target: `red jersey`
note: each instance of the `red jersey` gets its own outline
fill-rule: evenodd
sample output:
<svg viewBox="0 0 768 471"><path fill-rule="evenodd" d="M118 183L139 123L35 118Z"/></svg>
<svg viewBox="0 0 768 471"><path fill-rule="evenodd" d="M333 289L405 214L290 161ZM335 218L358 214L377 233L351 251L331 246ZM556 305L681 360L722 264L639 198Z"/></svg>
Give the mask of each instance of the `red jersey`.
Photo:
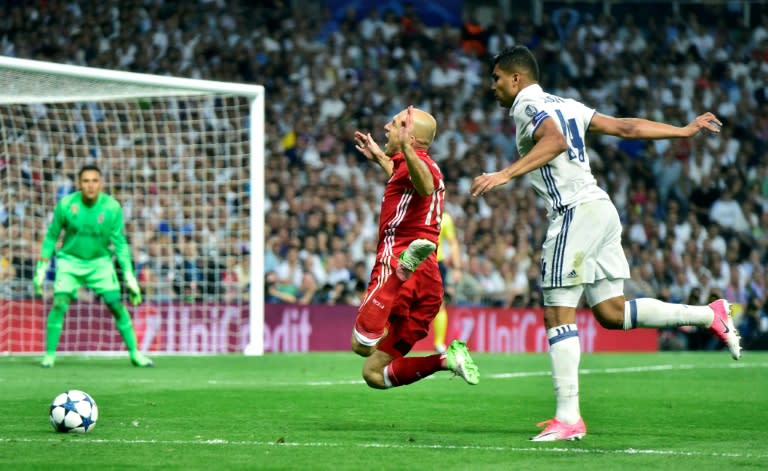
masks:
<svg viewBox="0 0 768 471"><path fill-rule="evenodd" d="M381 206L379 230L379 238L377 250L380 259L387 256L399 255L414 239L425 238L437 244L438 242L444 202L445 187L442 174L438 166L425 151L417 150L416 154L428 167L432 175L435 190L431 195L421 196L413 186L404 156L401 152L392 157L393 173L386 185Z"/></svg>

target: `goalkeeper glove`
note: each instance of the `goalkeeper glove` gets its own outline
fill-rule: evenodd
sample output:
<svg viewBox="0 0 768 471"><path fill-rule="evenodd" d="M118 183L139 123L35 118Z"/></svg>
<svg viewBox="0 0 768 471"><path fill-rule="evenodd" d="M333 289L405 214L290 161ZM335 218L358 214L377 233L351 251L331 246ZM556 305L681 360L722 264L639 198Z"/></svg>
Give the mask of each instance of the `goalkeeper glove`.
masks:
<svg viewBox="0 0 768 471"><path fill-rule="evenodd" d="M135 306L141 304L142 298L140 288L134 274L132 273L126 273L124 277L127 288L129 292L129 299L131 304Z"/></svg>
<svg viewBox="0 0 768 471"><path fill-rule="evenodd" d="M43 284L45 280L48 267L48 262L42 260L37 262L37 263L33 279L34 290L36 295L42 296L43 292Z"/></svg>

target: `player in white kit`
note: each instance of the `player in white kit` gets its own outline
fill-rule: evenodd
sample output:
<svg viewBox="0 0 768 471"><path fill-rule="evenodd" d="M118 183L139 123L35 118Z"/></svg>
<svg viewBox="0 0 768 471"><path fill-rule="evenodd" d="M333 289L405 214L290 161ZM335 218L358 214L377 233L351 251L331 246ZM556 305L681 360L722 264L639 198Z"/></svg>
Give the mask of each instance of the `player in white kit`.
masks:
<svg viewBox="0 0 768 471"><path fill-rule="evenodd" d="M548 94L538 85L539 69L533 54L525 46L515 46L504 50L494 58L492 78L495 97L502 107L509 108L517 129L516 138L520 159L501 171L481 175L474 179L471 189L472 196L478 196L517 177L528 174L536 193L546 201L549 226L543 247L541 265L545 324L549 341L552 372L557 404L555 417L538 425L545 429L530 439L536 441L573 440L586 436L586 427L580 415L578 392L578 373L580 350L575 310L583 293L595 317L602 326L609 329L660 328L686 325L707 327L725 343L734 359L739 359L741 354L740 339L730 315L730 304L723 298L703 307L667 303L647 297L626 301L623 294L624 280L630 277L629 267L621 244L622 229L618 213L608 194L599 187L591 172L585 141L586 131L632 139L688 138L703 130L718 133L722 123L711 113L702 114L684 128L639 118L616 118L601 114L577 101Z"/></svg>

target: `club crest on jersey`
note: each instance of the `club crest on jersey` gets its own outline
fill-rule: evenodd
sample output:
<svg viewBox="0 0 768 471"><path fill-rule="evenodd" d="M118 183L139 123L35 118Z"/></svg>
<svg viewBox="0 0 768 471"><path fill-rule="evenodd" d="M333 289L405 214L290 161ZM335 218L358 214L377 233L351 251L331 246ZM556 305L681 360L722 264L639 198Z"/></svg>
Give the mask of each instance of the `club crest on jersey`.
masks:
<svg viewBox="0 0 768 471"><path fill-rule="evenodd" d="M79 210L79 205L75 204L74 204L70 207L70 211L73 216L77 215L77 214Z"/></svg>
<svg viewBox="0 0 768 471"><path fill-rule="evenodd" d="M536 115L537 111L536 107L530 104L526 106L525 111L526 115L530 117L534 117Z"/></svg>
<svg viewBox="0 0 768 471"><path fill-rule="evenodd" d="M104 215L103 213L99 215L97 219L98 223L98 224L102 224L104 220Z"/></svg>

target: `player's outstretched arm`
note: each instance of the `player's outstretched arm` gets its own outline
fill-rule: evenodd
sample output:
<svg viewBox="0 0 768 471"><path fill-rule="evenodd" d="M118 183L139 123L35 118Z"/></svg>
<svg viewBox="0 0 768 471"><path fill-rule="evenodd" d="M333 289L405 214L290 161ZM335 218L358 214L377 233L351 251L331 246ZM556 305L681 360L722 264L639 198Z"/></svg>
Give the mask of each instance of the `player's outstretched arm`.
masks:
<svg viewBox="0 0 768 471"><path fill-rule="evenodd" d="M473 181L470 192L474 196L479 196L498 186L506 183L512 179L526 174L545 165L559 155L567 150L567 142L562 133L551 118L545 118L534 135L536 142L527 155L519 159L503 170L478 176Z"/></svg>
<svg viewBox="0 0 768 471"><path fill-rule="evenodd" d="M355 131L354 137L356 145L356 149L367 158L367 159L380 165L382 169L386 172L388 177L392 175L394 165L391 160L390 157L385 154L369 133L364 133L360 131Z"/></svg>
<svg viewBox="0 0 768 471"><path fill-rule="evenodd" d="M641 118L617 118L599 113L596 113L591 122L588 131L597 133L611 135L627 139L651 139L684 138L693 136L702 130L706 130L718 134L723 123L712 113L708 112L696 117L690 124L680 127Z"/></svg>

